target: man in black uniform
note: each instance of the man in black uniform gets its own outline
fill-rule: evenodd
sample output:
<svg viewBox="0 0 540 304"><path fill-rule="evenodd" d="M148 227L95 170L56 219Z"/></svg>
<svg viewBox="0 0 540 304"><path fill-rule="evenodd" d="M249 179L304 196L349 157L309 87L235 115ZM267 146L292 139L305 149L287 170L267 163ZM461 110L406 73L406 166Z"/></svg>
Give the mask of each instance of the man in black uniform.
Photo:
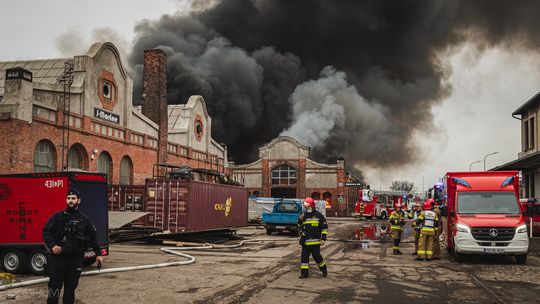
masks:
<svg viewBox="0 0 540 304"><path fill-rule="evenodd" d="M81 201L80 194L76 189L70 189L67 194L66 200L67 208L51 216L42 231L43 239L50 255L47 266L49 277L47 303L58 303L62 286L64 284L63 303L74 303L75 297L75 292L80 277L84 252L91 245L96 255L96 260L99 267L103 261L103 258L96 237L96 232L95 228L87 217L77 209Z"/></svg>
<svg viewBox="0 0 540 304"><path fill-rule="evenodd" d="M309 197L304 200L305 213L304 213L299 216L298 224L300 232L300 243L302 247L301 256L301 274L299 278L307 278L309 273L309 260L310 254L312 255L319 268L322 272L325 278L327 275L327 267L320 253L320 246L324 244L328 233L328 227L326 219L319 211L315 210L315 201Z"/></svg>

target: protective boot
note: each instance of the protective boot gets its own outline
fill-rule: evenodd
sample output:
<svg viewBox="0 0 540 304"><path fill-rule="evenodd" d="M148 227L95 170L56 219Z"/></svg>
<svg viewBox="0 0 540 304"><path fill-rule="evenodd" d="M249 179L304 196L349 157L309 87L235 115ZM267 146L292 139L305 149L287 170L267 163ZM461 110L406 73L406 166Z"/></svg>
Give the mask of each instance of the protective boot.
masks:
<svg viewBox="0 0 540 304"><path fill-rule="evenodd" d="M321 267L321 269L323 277L327 277L328 273L327 272L327 266L325 265Z"/></svg>
<svg viewBox="0 0 540 304"><path fill-rule="evenodd" d="M301 269L301 273L299 277L299 279L301 279L308 278L309 274L309 270L307 269Z"/></svg>

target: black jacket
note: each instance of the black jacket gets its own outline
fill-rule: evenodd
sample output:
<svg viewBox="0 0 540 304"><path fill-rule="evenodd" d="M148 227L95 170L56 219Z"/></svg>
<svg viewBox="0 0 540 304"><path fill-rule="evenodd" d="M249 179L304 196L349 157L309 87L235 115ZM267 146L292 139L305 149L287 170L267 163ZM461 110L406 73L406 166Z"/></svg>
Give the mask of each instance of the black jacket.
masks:
<svg viewBox="0 0 540 304"><path fill-rule="evenodd" d="M310 213L304 213L300 216L298 220L298 224L300 231L300 244L309 246L312 245L319 245L321 240L326 240L328 232L328 225L325 217L317 210L314 210Z"/></svg>
<svg viewBox="0 0 540 304"><path fill-rule="evenodd" d="M64 210L52 215L45 225L42 231L43 240L50 253L55 245L61 246L62 250L61 255L70 256L83 256L86 250L91 246L97 257L101 255L101 251L97 242L96 229L87 217L79 211L71 212Z"/></svg>

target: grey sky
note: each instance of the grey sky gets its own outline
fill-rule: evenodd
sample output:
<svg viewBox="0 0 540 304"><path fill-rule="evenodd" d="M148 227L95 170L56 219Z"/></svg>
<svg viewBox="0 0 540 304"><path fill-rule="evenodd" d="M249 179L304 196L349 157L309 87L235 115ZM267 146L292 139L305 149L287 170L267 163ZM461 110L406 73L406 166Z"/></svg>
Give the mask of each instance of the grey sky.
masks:
<svg viewBox="0 0 540 304"><path fill-rule="evenodd" d="M418 162L402 167L381 169L362 164L356 165L364 174L368 183L377 188L387 188L393 180L408 180L414 182L418 190L430 186L447 171L468 170L471 162L482 161L473 165L473 170L483 170L483 157L488 153L498 151L498 154L489 156L486 161L486 167L490 168L515 159L520 149L520 122L511 117L511 113L540 90L540 57L538 53L525 51L521 49L488 49L478 50L466 43L439 56L442 63L450 67L452 72L447 81L453 88L450 95L432 109L436 129L423 130L415 133L415 140L409 144L416 146L419 154ZM0 60L52 58L84 53L95 39L109 39L120 48L124 56L130 52L134 25L144 19L156 20L163 14L174 14L177 10L186 11L188 7L184 1L166 0L144 1L140 0L110 1L76 1L70 0L32 1L24 0L14 1L0 0ZM413 125L419 122L409 121Z"/></svg>

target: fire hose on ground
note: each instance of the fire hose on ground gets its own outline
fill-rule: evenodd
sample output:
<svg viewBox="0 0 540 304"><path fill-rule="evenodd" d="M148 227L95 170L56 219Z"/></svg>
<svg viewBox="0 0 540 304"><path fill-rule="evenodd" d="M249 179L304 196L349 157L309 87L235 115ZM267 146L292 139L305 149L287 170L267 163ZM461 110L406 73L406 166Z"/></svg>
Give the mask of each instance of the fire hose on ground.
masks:
<svg viewBox="0 0 540 304"><path fill-rule="evenodd" d="M204 246L188 247L164 247L160 248L161 251L183 257L188 259L185 261L179 261L163 263L134 266L120 267L86 271L81 273L81 276L87 276L103 274L151 269L176 266L192 264L196 261L196 258L192 256L178 251L200 250L213 249L236 248L242 246L246 243L257 243L269 241L278 242L297 242L297 239L255 239L251 240L244 240L237 244L229 245L219 245L209 244ZM49 277L3 285L0 285L0 291L1 291L34 285L49 282ZM329 241L356 242L369 242L364 240L327 239Z"/></svg>

